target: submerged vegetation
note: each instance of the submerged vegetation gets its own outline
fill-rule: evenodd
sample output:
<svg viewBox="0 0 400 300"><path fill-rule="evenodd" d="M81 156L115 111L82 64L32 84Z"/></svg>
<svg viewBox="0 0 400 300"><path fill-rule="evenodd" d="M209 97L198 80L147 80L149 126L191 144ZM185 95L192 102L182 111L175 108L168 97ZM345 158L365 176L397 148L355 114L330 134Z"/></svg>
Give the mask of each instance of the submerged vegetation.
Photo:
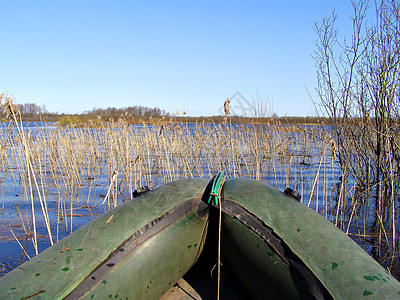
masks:
<svg viewBox="0 0 400 300"><path fill-rule="evenodd" d="M25 258L39 252L42 243L52 244L103 212L131 199L133 190L145 184L153 188L173 180L188 177L209 177L224 169L229 177L247 177L266 182L281 190L289 186L300 192L303 204L317 211L355 239L369 253L377 252L373 256L398 277L399 266L398 233L398 204L385 206L387 202L381 200L382 210L376 211L366 198L362 201L356 199L358 189L355 182L347 178L338 166L336 141L333 132L326 131L324 125L283 125L278 122L257 123L257 119L253 119L253 124L233 124L229 115L222 124L175 122L166 118L162 124L151 124L131 125L124 117L100 127L91 126L87 123L80 126L37 126L25 131L10 97L2 94L12 126L7 127L0 135L0 168L3 179L1 189L6 191L8 186L15 186L14 207L16 216L11 223L4 216L4 199L2 218L3 225L2 238L6 241L19 240ZM376 215L380 217L379 227L374 228ZM4 266L5 272L10 270L11 266ZM383 211L390 211L386 216Z"/></svg>

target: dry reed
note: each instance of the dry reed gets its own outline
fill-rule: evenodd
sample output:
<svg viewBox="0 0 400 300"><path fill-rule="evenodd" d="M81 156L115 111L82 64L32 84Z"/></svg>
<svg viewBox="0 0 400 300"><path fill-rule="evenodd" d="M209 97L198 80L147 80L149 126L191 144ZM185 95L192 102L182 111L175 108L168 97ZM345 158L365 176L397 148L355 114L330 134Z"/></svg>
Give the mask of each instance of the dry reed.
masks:
<svg viewBox="0 0 400 300"><path fill-rule="evenodd" d="M23 133L22 127L9 127L0 137L0 167L4 176L11 179L16 186L21 186L26 196L25 208L21 212L21 222L25 228L25 235L37 246L38 230L52 242L70 233L82 224L78 217L82 215L89 220L124 201L132 199L132 191L140 186L147 185L153 188L173 180L188 177L210 177L222 169L230 177L248 177L266 182L281 190L289 186L299 191L307 205L322 214L348 234L357 236L360 240L365 240L372 233L366 224L372 213L361 200L355 199L355 184L342 181L337 184L342 175L335 161L335 145L331 137L318 126L286 126L278 124L256 124L252 125L164 123L156 125L129 126L123 118L103 128L46 126L37 127L28 134ZM394 196L390 207L391 223L379 216L381 230L374 233L380 237L380 248L390 250L389 267L394 268L398 261L398 246L396 222L396 206ZM42 217L35 214L38 202ZM13 124L21 124L15 118ZM45 226L45 232L37 223Z"/></svg>

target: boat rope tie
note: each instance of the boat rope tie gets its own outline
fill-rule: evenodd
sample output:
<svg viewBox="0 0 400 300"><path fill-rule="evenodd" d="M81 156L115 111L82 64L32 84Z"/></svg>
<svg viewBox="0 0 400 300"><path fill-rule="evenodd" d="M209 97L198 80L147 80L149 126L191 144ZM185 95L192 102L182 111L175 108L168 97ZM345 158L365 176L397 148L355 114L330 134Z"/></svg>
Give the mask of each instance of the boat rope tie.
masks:
<svg viewBox="0 0 400 300"><path fill-rule="evenodd" d="M219 208L219 214L218 249L218 257L217 266L218 272L217 293L217 298L215 299L219 300L220 296L220 273L221 259L220 261L221 253L221 233L222 211L222 204L221 193L225 180L225 175L224 171L220 171L215 177L212 182L212 185L211 190L209 195L208 204L210 205L215 204L215 206Z"/></svg>
<svg viewBox="0 0 400 300"><path fill-rule="evenodd" d="M218 208L220 202L221 194L222 187L225 181L225 172L220 170L213 180L211 190L209 195L208 204L215 204ZM214 203L213 201L214 199Z"/></svg>

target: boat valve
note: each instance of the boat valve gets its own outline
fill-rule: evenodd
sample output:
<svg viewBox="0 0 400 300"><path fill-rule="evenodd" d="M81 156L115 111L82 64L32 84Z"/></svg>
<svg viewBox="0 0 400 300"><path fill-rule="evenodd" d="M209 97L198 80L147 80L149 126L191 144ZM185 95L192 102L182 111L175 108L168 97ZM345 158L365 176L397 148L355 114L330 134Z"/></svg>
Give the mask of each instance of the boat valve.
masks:
<svg viewBox="0 0 400 300"><path fill-rule="evenodd" d="M141 187L140 187L134 191L133 190L133 194L132 192L134 198L135 198L147 192L148 191L150 191L150 188L147 186L143 186Z"/></svg>
<svg viewBox="0 0 400 300"><path fill-rule="evenodd" d="M284 192L285 194L294 198L295 200L300 201L301 197L301 196L297 191L292 189L288 187L284 190Z"/></svg>

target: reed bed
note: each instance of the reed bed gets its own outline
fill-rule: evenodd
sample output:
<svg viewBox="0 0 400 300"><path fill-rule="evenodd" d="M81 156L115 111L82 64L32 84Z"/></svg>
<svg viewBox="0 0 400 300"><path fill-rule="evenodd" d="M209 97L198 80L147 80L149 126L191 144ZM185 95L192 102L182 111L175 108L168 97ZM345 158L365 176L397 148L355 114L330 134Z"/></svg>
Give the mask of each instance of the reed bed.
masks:
<svg viewBox="0 0 400 300"><path fill-rule="evenodd" d="M2 189L7 184L19 188L18 212L20 225L12 230L20 240L33 244L37 253L40 241L45 240L50 244L57 241L105 211L131 199L133 190L144 185L154 188L170 181L187 177L210 177L223 169L229 178L246 177L266 182L280 190L290 187L296 189L302 196L301 202L320 213L352 237L369 252L379 251L377 258L397 276L399 258L398 241L392 228L391 215L397 221L398 203L388 206L387 213L375 227L371 223L375 213L369 206L367 199L355 199L355 184L344 180L343 172L337 167L335 143L328 131L319 126L289 126L277 124L256 124L252 125L189 123L164 123L156 125L130 125L122 119L103 128L79 127L40 126L26 130L20 122L21 132L13 125L0 132L0 170L3 178Z"/></svg>

